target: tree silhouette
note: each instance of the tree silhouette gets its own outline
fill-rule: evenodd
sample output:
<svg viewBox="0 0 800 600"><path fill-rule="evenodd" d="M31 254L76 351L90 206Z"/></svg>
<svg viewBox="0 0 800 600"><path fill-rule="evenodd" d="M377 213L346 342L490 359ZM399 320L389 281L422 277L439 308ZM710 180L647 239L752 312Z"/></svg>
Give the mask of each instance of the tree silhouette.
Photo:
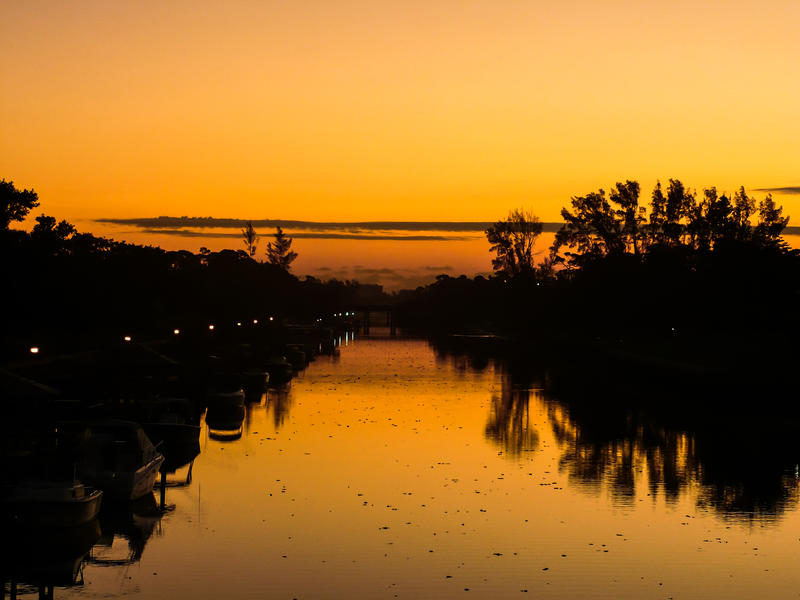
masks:
<svg viewBox="0 0 800 600"><path fill-rule="evenodd" d="M646 210L645 206L639 206L640 185L635 181L628 180L624 183L616 183L616 189L612 189L609 195L610 200L620 207L614 211L620 223L620 230L627 248L631 249L635 255L639 255L647 241L644 234L643 226L646 221L645 216Z"/></svg>
<svg viewBox="0 0 800 600"><path fill-rule="evenodd" d="M259 241L259 237L253 227L252 222L248 221L246 225L242 230L243 242L249 255L255 257L257 246Z"/></svg>
<svg viewBox="0 0 800 600"><path fill-rule="evenodd" d="M670 179L668 189L665 208L665 218L662 229L665 241L672 246L676 246L680 244L685 233L686 227L685 222L689 220L695 212L697 203L694 192L685 188L682 182L674 179Z"/></svg>
<svg viewBox="0 0 800 600"><path fill-rule="evenodd" d="M763 201L759 203L758 213L759 215L759 223L755 228L754 235L757 240L769 245L775 244L779 241L781 233L788 223L789 217L782 217L782 207L776 205L769 193Z"/></svg>
<svg viewBox="0 0 800 600"><path fill-rule="evenodd" d="M746 240L751 236L752 230L750 222L750 217L755 213L756 205L754 198L748 197L743 186L734 194L733 210L731 215L734 222L735 232L735 237L740 240Z"/></svg>
<svg viewBox="0 0 800 600"><path fill-rule="evenodd" d="M686 229L690 235L692 245L696 250L705 251L711 250L715 243L719 240L733 237L734 224L731 218L733 207L727 195L719 195L715 186L704 190L703 199L695 206Z"/></svg>
<svg viewBox="0 0 800 600"><path fill-rule="evenodd" d="M75 227L64 219L57 223L54 217L45 215L41 215L36 218L36 223L31 232L32 239L37 240L46 240L51 239L63 242L76 232Z"/></svg>
<svg viewBox="0 0 800 600"><path fill-rule="evenodd" d="M7 181L3 178L0 182L0 230L7 230L11 221L21 221L26 217L30 210L39 205L38 196L33 189L27 190L17 190L12 181Z"/></svg>
<svg viewBox="0 0 800 600"><path fill-rule="evenodd" d="M603 190L572 198L572 212L565 207L561 213L565 223L557 233L551 252L556 261L564 260L557 254L564 245L572 251L565 253L569 265L579 268L599 258L629 254L641 258L657 247L704 253L713 251L719 242L753 243L758 246L773 246L780 243L780 235L790 219L782 216L782 207L777 207L769 194L758 206L758 224L754 227L749 220L756 212L756 204L742 186L732 197L719 193L715 187L705 189L700 200L678 180L670 179L665 196L659 181L652 192L648 223L646 206L639 206L639 184L633 180L615 184L607 199Z"/></svg>
<svg viewBox="0 0 800 600"><path fill-rule="evenodd" d="M70 251L68 241L76 232L76 228L65 220L57 222L55 218L47 215L41 215L36 218L36 224L33 228L30 234L30 238L39 252L53 256L69 254Z"/></svg>
<svg viewBox="0 0 800 600"><path fill-rule="evenodd" d="M506 220L499 221L487 229L485 233L491 246L490 251L494 252L496 256L492 261L493 269L499 274L512 277L525 273L533 273L535 268L533 253L533 248L536 238L542 233L542 225L537 217L531 212L526 212L521 209L515 209L510 212Z"/></svg>
<svg viewBox="0 0 800 600"><path fill-rule="evenodd" d="M291 264L297 257L297 253L291 250L292 238L287 237L283 232L281 227L278 225L275 235L275 242L268 242L266 253L269 263L279 267L288 272Z"/></svg>
<svg viewBox="0 0 800 600"><path fill-rule="evenodd" d="M571 201L573 212L563 207L561 214L565 222L564 226L557 232L552 250L555 255L562 246L576 249L578 253L566 253L572 263L578 263L608 255L624 253L625 244L622 234L620 224L615 213L602 190L585 195L573 197Z"/></svg>

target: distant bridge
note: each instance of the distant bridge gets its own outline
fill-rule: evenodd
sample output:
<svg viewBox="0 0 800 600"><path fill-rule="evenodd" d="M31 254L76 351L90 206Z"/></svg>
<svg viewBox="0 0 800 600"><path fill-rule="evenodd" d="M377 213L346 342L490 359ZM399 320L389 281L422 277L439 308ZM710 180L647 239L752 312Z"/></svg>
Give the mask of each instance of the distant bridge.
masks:
<svg viewBox="0 0 800 600"><path fill-rule="evenodd" d="M396 306L389 304L370 304L357 306L354 313L358 322L364 334L369 334L371 326L385 326L389 327L391 337L397 334L397 325Z"/></svg>

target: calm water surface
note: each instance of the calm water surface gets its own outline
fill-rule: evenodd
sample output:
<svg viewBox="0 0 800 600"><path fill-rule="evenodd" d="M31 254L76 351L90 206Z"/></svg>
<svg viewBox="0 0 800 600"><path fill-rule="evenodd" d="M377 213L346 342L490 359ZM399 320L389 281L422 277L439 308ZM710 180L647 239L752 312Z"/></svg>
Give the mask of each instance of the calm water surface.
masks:
<svg viewBox="0 0 800 600"><path fill-rule="evenodd" d="M800 598L800 519L796 510L797 470L782 464L756 491L715 483L694 438L684 433L633 427L633 435L609 435L607 442L583 433L593 422L575 420L564 404L545 398L534 384L516 385L503 363L438 353L424 340L361 338L342 345L338 356L317 358L287 391L270 391L259 404L250 404L240 439L215 440L204 427L190 485L168 487L165 501L174 508L161 518L129 515L112 539L107 530L83 567L83 586L56 589L56 598L447 598L451 597L624 598ZM174 484L186 478L185 470L169 477Z"/></svg>

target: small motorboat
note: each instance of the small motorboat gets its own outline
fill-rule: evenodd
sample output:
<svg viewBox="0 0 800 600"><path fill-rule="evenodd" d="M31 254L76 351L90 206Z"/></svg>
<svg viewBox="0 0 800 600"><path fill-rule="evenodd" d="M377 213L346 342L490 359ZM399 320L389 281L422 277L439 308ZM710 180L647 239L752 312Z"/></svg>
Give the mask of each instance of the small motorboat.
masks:
<svg viewBox="0 0 800 600"><path fill-rule="evenodd" d="M103 494L101 490L89 488L79 481L63 482L44 480L30 480L4 486L0 491L0 513L3 522L8 526L42 529L53 529L79 526L95 518L99 512Z"/></svg>
<svg viewBox="0 0 800 600"><path fill-rule="evenodd" d="M211 430L226 431L241 430L246 414L245 408L243 404L237 405L209 405L205 418L206 426Z"/></svg>
<svg viewBox="0 0 800 600"><path fill-rule="evenodd" d="M266 361L265 368L269 373L269 380L270 384L281 384L290 381L293 375L294 371L291 363L282 356L272 356Z"/></svg>
<svg viewBox="0 0 800 600"><path fill-rule="evenodd" d="M82 479L105 492L107 497L122 500L134 500L152 492L157 475L165 457L155 448L140 425L134 422L110 420L90 424L83 459L79 466L79 472Z"/></svg>
<svg viewBox="0 0 800 600"><path fill-rule="evenodd" d="M199 424L199 420L195 419L193 406L188 399L164 397L158 399L157 404L158 410L154 411L149 421L142 422L142 426L148 437L164 456L165 461L161 469L171 473L182 466L190 463L200 452L199 438L201 429Z"/></svg>
<svg viewBox="0 0 800 600"><path fill-rule="evenodd" d="M305 350L303 344L287 344L285 354L287 361L291 364L294 371L299 372L304 370L308 363L308 355Z"/></svg>
<svg viewBox="0 0 800 600"><path fill-rule="evenodd" d="M152 403L154 407L147 416L147 418L139 420L148 437L154 445L159 446L159 443L166 443L172 445L195 445L199 438L199 420L195 416L195 412L192 404L187 398L169 397L161 397Z"/></svg>
<svg viewBox="0 0 800 600"><path fill-rule="evenodd" d="M239 388L237 389L222 391L212 391L207 394L207 407L210 409L233 409L245 406L245 394L243 389Z"/></svg>
<svg viewBox="0 0 800 600"><path fill-rule="evenodd" d="M235 374L224 372L213 375L206 390L206 399L207 407L228 408L233 407L244 406L245 400L245 392L238 376Z"/></svg>
<svg viewBox="0 0 800 600"><path fill-rule="evenodd" d="M245 406L245 394L235 377L227 376L218 376L213 386L207 393L207 409L205 417L206 424L210 430L220 430L227 431L240 430L246 413Z"/></svg>
<svg viewBox="0 0 800 600"><path fill-rule="evenodd" d="M243 389L248 400L259 400L266 389L269 381L269 373L263 369L253 368L243 370L239 374L239 378Z"/></svg>

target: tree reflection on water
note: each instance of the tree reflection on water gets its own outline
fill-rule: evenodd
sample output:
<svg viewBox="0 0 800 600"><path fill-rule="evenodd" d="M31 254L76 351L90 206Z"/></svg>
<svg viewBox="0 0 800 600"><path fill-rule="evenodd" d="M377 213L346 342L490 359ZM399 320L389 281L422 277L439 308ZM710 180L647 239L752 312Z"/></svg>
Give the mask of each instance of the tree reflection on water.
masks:
<svg viewBox="0 0 800 600"><path fill-rule="evenodd" d="M293 403L290 385L285 385L278 387L270 387L266 395L266 408L268 415L271 411L274 424L276 430L280 429L283 425L288 415Z"/></svg>
<svg viewBox="0 0 800 600"><path fill-rule="evenodd" d="M486 437L504 448L507 454L518 455L524 452L531 452L536 450L539 444L539 434L531 422L530 411L531 395L537 397L538 391L525 388L514 388L508 380L504 380L502 394L492 398L491 408L485 431Z"/></svg>
<svg viewBox="0 0 800 600"><path fill-rule="evenodd" d="M693 437L684 432L668 430L653 423L640 423L632 415L604 418L597 416L583 420L571 415L567 406L558 402L550 402L548 406L548 420L562 451L558 467L573 481L580 483L585 489L600 493L605 486L610 489L613 502L620 506L632 506L636 498L637 487L644 484L654 501L662 495L669 505L677 502L682 494L700 482L702 471L695 450Z"/></svg>
<svg viewBox="0 0 800 600"><path fill-rule="evenodd" d="M577 369L543 368L543 361L515 356L494 363L502 374L501 394L492 398L485 428L485 437L502 448L509 458L538 449L544 426L550 429L560 448L559 468L571 484L588 494L608 493L612 502L621 508L630 507L643 496L672 505L689 496L700 510L711 510L727 521L775 523L797 506L800 493L800 450L793 421L778 411L756 410L754 400L729 397L733 386L698 386L695 390L690 382L673 382L669 389L663 389L663 379L649 379L647 375L617 386L610 377L594 377ZM436 350L443 355L451 354L453 365L489 364L484 352L470 358L472 349L438 345Z"/></svg>

